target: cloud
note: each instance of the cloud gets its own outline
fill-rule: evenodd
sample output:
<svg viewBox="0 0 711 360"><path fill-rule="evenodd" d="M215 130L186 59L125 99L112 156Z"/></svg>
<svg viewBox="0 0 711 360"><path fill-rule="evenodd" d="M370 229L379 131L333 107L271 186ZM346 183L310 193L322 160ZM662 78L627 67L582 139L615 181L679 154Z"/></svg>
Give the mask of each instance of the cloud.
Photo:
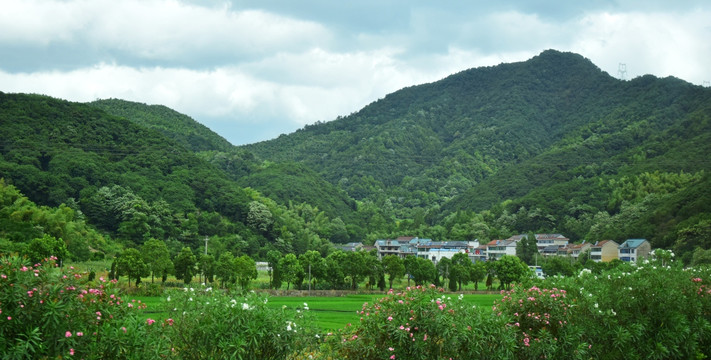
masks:
<svg viewBox="0 0 711 360"><path fill-rule="evenodd" d="M98 56L109 53L118 59L138 61L163 61L173 64L194 64L195 60L212 62L201 66L220 65L278 51L288 51L314 46L331 41L330 33L320 24L277 15L259 10L236 10L227 5L208 7L189 4L173 0L132 0L122 1L100 0L45 1L31 0L8 0L0 16L0 45L44 48L53 45L70 47L78 42L84 45L83 55Z"/></svg>
<svg viewBox="0 0 711 360"><path fill-rule="evenodd" d="M247 143L289 132L317 120L326 121L354 112L373 101L403 87L433 81L469 68L525 60L549 48L580 53L614 76L619 63L627 63L628 77L650 73L660 76L673 75L698 84L711 79L706 59L711 55L711 29L708 24L711 12L705 2L631 2L599 1L592 4L572 1L550 2L545 0L498 2L475 0L470 2L413 0L344 2L309 0L302 2L265 0L255 3L239 0L123 0L5 0L0 15L0 91L42 93L79 102L111 97L155 104L163 104L196 118L236 144Z"/></svg>

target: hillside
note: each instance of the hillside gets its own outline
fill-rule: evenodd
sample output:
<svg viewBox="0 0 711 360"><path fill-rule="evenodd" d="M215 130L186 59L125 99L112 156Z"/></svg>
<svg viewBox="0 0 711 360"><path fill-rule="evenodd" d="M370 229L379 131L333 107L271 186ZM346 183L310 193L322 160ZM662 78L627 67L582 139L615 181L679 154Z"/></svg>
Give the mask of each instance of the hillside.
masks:
<svg viewBox="0 0 711 360"><path fill-rule="evenodd" d="M297 203L290 209L252 190L241 187L226 173L162 132L107 113L95 107L39 95L9 94L0 93L0 125L3 135L0 145L0 178L38 206L57 207L73 212L113 240L129 246L136 246L151 238L164 239L175 253L185 245L198 249L205 236L209 236L215 250L226 249L259 257L274 248L300 253L310 249L325 251L329 237L335 233L329 217L307 205ZM320 223L307 224L303 216L319 217ZM0 240L13 240L0 233ZM344 238L340 232L336 238ZM22 243L33 239L21 239ZM29 219L19 218L22 223Z"/></svg>
<svg viewBox="0 0 711 360"><path fill-rule="evenodd" d="M184 147L193 151L209 151L213 150L228 151L233 147L229 142L203 125L195 121L186 115L161 105L149 105L117 99L106 99L90 102L88 105L101 109L112 115L127 119L143 127L155 129L179 143Z"/></svg>
<svg viewBox="0 0 711 360"><path fill-rule="evenodd" d="M517 232L538 231L561 231L575 240L648 236L656 246L673 247L679 232L711 215L711 207L693 201L708 184L710 143L711 91L674 78L641 77L630 81L616 80L579 55L548 50L527 61L467 70L436 82L402 89L350 115L330 122L313 125L276 139L243 147L257 156L272 161L297 161L309 166L357 199L388 208L410 233L475 236L483 238L496 238ZM693 212L674 213L686 203L694 203Z"/></svg>

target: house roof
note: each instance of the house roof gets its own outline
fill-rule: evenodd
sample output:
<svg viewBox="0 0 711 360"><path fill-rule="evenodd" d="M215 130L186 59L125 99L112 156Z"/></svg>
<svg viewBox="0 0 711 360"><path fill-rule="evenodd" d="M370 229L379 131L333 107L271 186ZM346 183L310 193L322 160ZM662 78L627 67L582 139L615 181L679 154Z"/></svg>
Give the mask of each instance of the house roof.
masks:
<svg viewBox="0 0 711 360"><path fill-rule="evenodd" d="M559 246L557 245L548 245L541 250L542 253L550 253L554 254L558 252Z"/></svg>
<svg viewBox="0 0 711 360"><path fill-rule="evenodd" d="M618 247L621 248L636 248L640 246L644 243L647 242L646 239L628 239Z"/></svg>
<svg viewBox="0 0 711 360"><path fill-rule="evenodd" d="M600 248L609 243L614 244L614 246L618 246L619 244L612 240L602 240L591 246L594 248Z"/></svg>

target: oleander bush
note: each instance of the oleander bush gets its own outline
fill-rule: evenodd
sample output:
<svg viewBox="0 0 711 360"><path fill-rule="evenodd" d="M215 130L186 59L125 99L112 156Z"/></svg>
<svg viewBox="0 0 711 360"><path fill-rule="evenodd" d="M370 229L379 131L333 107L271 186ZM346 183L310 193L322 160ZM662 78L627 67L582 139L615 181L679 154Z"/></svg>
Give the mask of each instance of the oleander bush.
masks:
<svg viewBox="0 0 711 360"><path fill-rule="evenodd" d="M209 287L198 287L169 292L166 303L170 317L170 326L165 328L165 333L177 354L184 359L284 359L288 354L315 344L319 336L306 302L299 309L273 308L267 306L268 297L251 292L244 295L234 294L221 290L214 290Z"/></svg>
<svg viewBox="0 0 711 360"><path fill-rule="evenodd" d="M14 256L0 257L0 353L3 359L30 359L73 356L77 358L90 359L122 358L129 359L156 358L169 355L166 339L160 335L160 330L136 316L141 304L122 300L114 288L115 283L101 278L94 282L88 280L88 274L80 273L71 268L58 268L55 258L44 259L38 264L29 264L26 259Z"/></svg>
<svg viewBox="0 0 711 360"><path fill-rule="evenodd" d="M321 349L335 359L447 359L453 358L466 359L509 359L513 357L515 346L513 330L507 325L508 318L494 315L491 311L475 307L462 301L460 296L445 294L443 289L432 286L426 287L419 286L400 292L389 291L387 295L372 304L365 303L360 313L361 317L359 324L347 326L338 333L327 336L326 345Z"/></svg>

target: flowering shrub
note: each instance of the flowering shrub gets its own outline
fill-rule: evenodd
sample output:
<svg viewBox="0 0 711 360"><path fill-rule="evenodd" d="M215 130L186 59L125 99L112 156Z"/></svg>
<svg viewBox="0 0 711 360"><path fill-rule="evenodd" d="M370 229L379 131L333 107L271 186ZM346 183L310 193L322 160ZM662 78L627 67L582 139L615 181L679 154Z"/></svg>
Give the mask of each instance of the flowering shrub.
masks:
<svg viewBox="0 0 711 360"><path fill-rule="evenodd" d="M510 321L507 325L516 330L517 342L517 358L521 359L532 358L586 358L587 344L580 340L581 328L570 324L572 309L575 305L575 300L567 296L566 290L556 288L548 289L542 289L534 286L529 288L517 287L509 291L502 291L503 298L495 303L493 310L496 315L509 317Z"/></svg>
<svg viewBox="0 0 711 360"><path fill-rule="evenodd" d="M39 264L31 265L21 258L9 256L0 258L0 353L7 359L16 359L67 356L89 359L108 358L140 358L155 357L165 354L167 349L160 337L151 335L152 328L137 321L136 313L137 307L123 301L112 288L114 284L102 278L95 284L88 282L84 275L70 268L61 269L56 266L54 258L46 259Z"/></svg>
<svg viewBox="0 0 711 360"><path fill-rule="evenodd" d="M568 318L572 334L580 333L580 337L575 340L576 344L588 344L587 356L598 359L680 359L709 357L711 345L711 296L701 296L710 279L708 270L685 270L665 259L666 267L656 260L647 264L610 270L597 275L584 270L577 276L565 278L556 277L545 280L539 286L543 288L563 288L567 290L566 297L571 305L568 310Z"/></svg>
<svg viewBox="0 0 711 360"><path fill-rule="evenodd" d="M283 359L295 350L311 346L318 338L306 303L302 308L294 310L267 308L267 297L250 292L243 296L236 296L221 290L215 290L209 288L190 288L170 293L166 300L170 317L170 326L165 326L165 333L172 343L175 352L183 359Z"/></svg>
<svg viewBox="0 0 711 360"><path fill-rule="evenodd" d="M328 336L327 346L322 348L325 352L333 354L333 358L344 359L505 359L513 357L514 343L512 331L506 325L507 319L495 316L489 312L475 308L463 302L461 297L452 298L433 286L427 287L418 286L401 292L390 292L373 304L364 304L360 312L361 318L360 323L354 326L348 326L335 335Z"/></svg>

